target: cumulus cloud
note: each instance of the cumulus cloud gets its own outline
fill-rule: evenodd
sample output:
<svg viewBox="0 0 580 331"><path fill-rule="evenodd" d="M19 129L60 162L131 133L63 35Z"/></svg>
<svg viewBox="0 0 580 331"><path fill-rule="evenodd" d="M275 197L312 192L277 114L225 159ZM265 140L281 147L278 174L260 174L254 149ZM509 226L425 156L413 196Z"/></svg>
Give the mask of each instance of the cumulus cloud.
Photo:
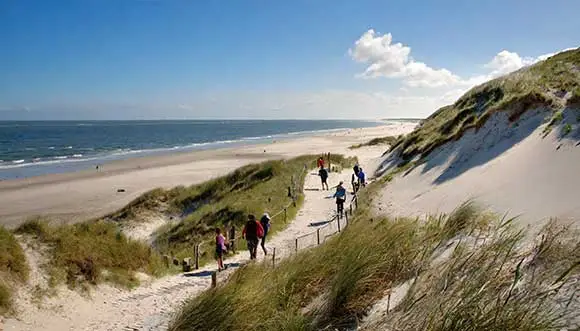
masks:
<svg viewBox="0 0 580 331"><path fill-rule="evenodd" d="M368 64L368 66L360 76L366 78L386 77L391 78L402 78L405 84L412 87L438 87L456 84L461 79L446 69L435 69L428 66L424 63L416 61L410 57L411 48L400 43L393 43L393 38L391 34L378 35L374 30L371 29L366 32L355 42L355 46L349 50L349 54L355 61Z"/></svg>
<svg viewBox="0 0 580 331"><path fill-rule="evenodd" d="M541 55L535 58L531 57L522 57L518 53L502 50L483 66L489 72L471 77L461 77L444 68L434 68L422 62L415 61L411 55L411 47L398 42L394 44L392 34L388 33L381 35L370 29L363 34L349 51L350 56L357 62L367 64L366 70L357 76L365 78L372 78L383 77L401 79L404 85L408 87L449 88L456 95L459 87L464 91L469 88L535 63L546 59L557 53L552 53Z"/></svg>

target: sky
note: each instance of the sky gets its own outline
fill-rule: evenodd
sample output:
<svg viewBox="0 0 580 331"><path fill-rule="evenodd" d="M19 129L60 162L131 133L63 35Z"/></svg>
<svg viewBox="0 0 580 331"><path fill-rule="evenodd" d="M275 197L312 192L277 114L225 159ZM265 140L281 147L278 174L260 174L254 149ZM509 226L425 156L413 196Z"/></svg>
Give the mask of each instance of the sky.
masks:
<svg viewBox="0 0 580 331"><path fill-rule="evenodd" d="M543 59L559 51L580 46L579 0L489 0L473 1L457 0L353 1L331 0L224 0L218 1L186 0L0 0L0 119L78 119L82 120L127 119L363 119L426 117L439 107L451 103L471 87Z"/></svg>

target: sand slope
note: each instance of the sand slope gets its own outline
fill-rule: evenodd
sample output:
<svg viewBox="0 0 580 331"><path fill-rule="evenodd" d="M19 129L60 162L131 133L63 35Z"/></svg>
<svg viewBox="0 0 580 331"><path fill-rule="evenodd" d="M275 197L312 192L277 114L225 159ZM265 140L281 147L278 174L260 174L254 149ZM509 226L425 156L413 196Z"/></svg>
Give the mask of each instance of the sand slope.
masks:
<svg viewBox="0 0 580 331"><path fill-rule="evenodd" d="M527 225L539 225L551 217L580 220L580 131L578 127L578 110L566 109L563 124L554 128L550 134L544 138L542 133L548 113L543 109L529 110L515 125L510 124L505 113L496 114L477 132L470 130L458 141L446 144L428 156L425 162L403 176L397 178L383 189L378 207L380 212L386 212L395 215L423 215L428 213L449 212L466 200L471 198L500 213L508 213L512 216L520 215L520 221ZM385 155L380 171L392 167L396 160L390 155ZM572 131L564 135L564 123L571 123Z"/></svg>

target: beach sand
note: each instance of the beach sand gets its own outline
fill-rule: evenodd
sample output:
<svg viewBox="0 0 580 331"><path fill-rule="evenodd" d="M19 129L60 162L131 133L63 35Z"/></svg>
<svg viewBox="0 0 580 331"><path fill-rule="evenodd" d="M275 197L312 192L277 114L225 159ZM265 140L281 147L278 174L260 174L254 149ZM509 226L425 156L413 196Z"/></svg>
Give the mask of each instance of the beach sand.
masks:
<svg viewBox="0 0 580 331"><path fill-rule="evenodd" d="M0 224L12 228L33 216L42 215L61 222L76 222L105 215L122 207L145 192L158 187L169 188L181 185L196 184L227 173L241 166L270 159L287 158L304 154L319 154L324 152L353 154L357 151L349 150L348 146L381 136L396 135L410 131L415 124L402 122L397 124L361 129L351 129L322 133L311 136L240 147L162 155L128 159L103 165L98 172L94 169L72 173L49 175L0 182ZM126 192L116 192L121 188Z"/></svg>

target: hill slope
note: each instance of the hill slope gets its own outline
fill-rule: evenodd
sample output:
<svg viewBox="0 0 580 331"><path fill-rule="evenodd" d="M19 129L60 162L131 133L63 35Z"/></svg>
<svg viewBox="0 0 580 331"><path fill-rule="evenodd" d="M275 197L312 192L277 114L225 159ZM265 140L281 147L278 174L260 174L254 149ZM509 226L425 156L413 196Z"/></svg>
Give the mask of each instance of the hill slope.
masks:
<svg viewBox="0 0 580 331"><path fill-rule="evenodd" d="M463 96L454 104L440 109L423 122L419 128L399 141L383 159L379 174L385 173L405 164L411 169L384 189L378 207L383 212L398 215L418 215L440 211L447 212L466 199L473 198L501 213L508 212L512 215L520 215L528 223L552 217L580 219L580 204L576 199L580 178L576 175L580 161L580 101L580 48L558 54L540 63L474 88Z"/></svg>

